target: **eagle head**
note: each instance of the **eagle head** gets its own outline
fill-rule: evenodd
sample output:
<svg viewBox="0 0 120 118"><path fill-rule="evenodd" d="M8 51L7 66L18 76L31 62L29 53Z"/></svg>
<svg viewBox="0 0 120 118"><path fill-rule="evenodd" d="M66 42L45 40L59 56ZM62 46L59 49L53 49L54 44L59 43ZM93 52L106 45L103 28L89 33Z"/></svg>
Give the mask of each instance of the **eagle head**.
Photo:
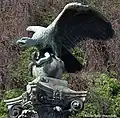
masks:
<svg viewBox="0 0 120 118"><path fill-rule="evenodd" d="M22 37L21 39L17 40L16 44L21 46L24 47L29 47L37 45L36 39L35 41L34 39L27 37Z"/></svg>

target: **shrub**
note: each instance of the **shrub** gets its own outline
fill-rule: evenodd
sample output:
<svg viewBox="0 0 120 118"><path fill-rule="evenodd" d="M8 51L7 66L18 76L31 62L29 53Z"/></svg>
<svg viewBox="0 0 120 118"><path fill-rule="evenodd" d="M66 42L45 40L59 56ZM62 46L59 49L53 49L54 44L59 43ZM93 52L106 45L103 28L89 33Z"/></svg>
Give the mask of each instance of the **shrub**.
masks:
<svg viewBox="0 0 120 118"><path fill-rule="evenodd" d="M7 106L4 102L4 100L14 98L20 96L23 92L23 90L21 89L11 89L13 90L6 91L3 96L3 98L0 102L0 118L7 118L8 111Z"/></svg>
<svg viewBox="0 0 120 118"><path fill-rule="evenodd" d="M102 74L98 73L95 76L94 81L92 87L90 87L89 93L87 97L87 103L86 101L84 109L81 113L77 114L76 118L86 117L90 116L94 117L96 116L109 115L114 117L117 116L115 117L120 117L120 84L118 80L114 78L112 78L106 74Z"/></svg>
<svg viewBox="0 0 120 118"><path fill-rule="evenodd" d="M30 62L30 56L32 52L36 50L36 49L32 47L32 48L27 49L24 51L23 52L20 56L20 59L18 63L12 66L11 71L10 69L10 73L12 80L11 80L15 89L15 87L19 88L17 87L21 88L24 88L27 83L27 82L32 80L32 77L30 77L29 70L28 71L28 66Z"/></svg>

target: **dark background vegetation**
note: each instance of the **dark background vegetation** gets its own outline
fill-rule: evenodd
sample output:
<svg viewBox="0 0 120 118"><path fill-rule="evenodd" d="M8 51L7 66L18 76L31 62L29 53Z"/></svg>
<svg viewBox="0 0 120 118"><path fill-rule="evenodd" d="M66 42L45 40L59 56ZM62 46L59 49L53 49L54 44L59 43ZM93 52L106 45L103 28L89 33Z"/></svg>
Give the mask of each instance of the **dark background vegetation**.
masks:
<svg viewBox="0 0 120 118"><path fill-rule="evenodd" d="M34 50L33 48L23 51L23 49L13 45L16 40L21 37L28 35L25 29L30 25L39 25L48 26L63 8L67 3L75 1L80 2L84 4L88 4L97 9L102 13L110 20L115 31L115 36L111 40L103 42L104 41L95 41L91 39L87 41L81 41L80 47L73 50L73 54L79 59L84 66L84 68L79 72L64 75L64 78L69 81L69 85L72 89L77 90L88 90L90 93L86 102L84 110L76 117L80 118L89 115L114 115L120 117L120 57L120 0L1 0L0 3L0 101L1 99L0 106L0 117L6 118L6 108L3 102L3 99L10 98L19 95L15 93L21 93L22 90L25 90L25 85L28 83L26 82L31 81L30 75L29 77L27 66L28 66L30 53Z"/></svg>

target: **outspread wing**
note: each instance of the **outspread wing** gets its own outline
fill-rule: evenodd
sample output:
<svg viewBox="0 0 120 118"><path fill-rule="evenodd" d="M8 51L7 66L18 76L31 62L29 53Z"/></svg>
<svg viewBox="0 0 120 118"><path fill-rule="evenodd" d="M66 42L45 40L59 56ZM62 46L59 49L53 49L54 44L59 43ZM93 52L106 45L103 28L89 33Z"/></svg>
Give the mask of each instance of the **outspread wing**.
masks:
<svg viewBox="0 0 120 118"><path fill-rule="evenodd" d="M63 10L53 22L51 25L54 29L55 33L54 34L55 43L60 42L69 49L74 47L81 39L87 39L87 38L107 40L106 39L112 38L113 34L114 34L114 30L112 28L111 23L98 12L92 8L86 5L82 5L79 3L69 3L71 4L67 4Z"/></svg>

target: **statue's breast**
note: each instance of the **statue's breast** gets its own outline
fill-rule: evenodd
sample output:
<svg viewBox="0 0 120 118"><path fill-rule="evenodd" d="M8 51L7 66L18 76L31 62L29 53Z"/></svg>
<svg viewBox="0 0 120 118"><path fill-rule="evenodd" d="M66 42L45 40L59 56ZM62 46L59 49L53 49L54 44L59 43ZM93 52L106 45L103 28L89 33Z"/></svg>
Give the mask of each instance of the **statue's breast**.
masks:
<svg viewBox="0 0 120 118"><path fill-rule="evenodd" d="M46 65L45 63L44 69L43 67L45 74L46 72L48 76L51 77L60 79L62 77L63 71L63 66L60 60L58 60L54 58L51 59L53 60L50 60Z"/></svg>
<svg viewBox="0 0 120 118"><path fill-rule="evenodd" d="M43 69L45 67L36 67L36 66L35 64L32 68L32 73L33 77L36 77L34 78L41 76L46 76L46 74Z"/></svg>

